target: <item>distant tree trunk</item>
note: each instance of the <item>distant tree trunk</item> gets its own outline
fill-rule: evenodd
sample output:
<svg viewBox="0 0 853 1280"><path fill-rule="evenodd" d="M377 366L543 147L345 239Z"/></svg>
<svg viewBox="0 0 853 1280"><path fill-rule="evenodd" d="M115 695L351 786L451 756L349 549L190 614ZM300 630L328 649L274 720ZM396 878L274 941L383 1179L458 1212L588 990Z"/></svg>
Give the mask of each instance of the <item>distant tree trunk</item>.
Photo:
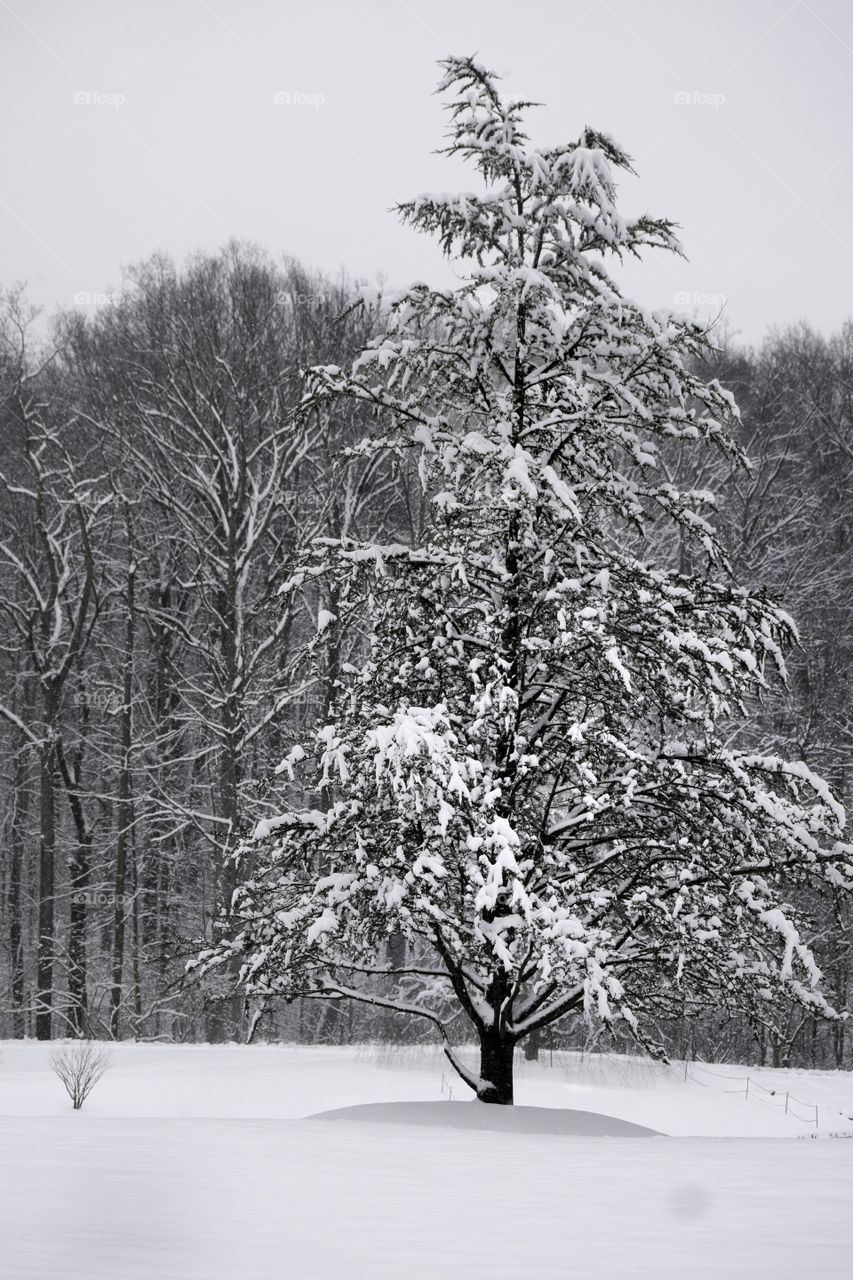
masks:
<svg viewBox="0 0 853 1280"><path fill-rule="evenodd" d="M52 1032L52 1011L54 999L55 909L55 851L56 841L55 796L57 697L53 683L43 682L42 687L42 737L39 747L40 812L39 873L38 894L39 898L37 960L37 1003L35 1023L37 1040L50 1040Z"/></svg>
<svg viewBox="0 0 853 1280"><path fill-rule="evenodd" d="M324 1044L333 1044L340 1041L340 1009L337 1001L333 1000L323 1001L323 1015L316 1037L318 1042Z"/></svg>
<svg viewBox="0 0 853 1280"><path fill-rule="evenodd" d="M67 758L61 741L57 741L57 763L63 779L76 837L75 849L69 861L71 899L68 944L68 989L72 1029L77 1036L84 1036L88 1028L87 954L88 900L91 866L92 832L87 822L81 792L82 768L82 745L76 749L71 760ZM84 711L83 733L89 719Z"/></svg>
<svg viewBox="0 0 853 1280"><path fill-rule="evenodd" d="M26 1034L25 1019L25 980L23 923L23 888L22 883L29 798L27 783L27 759L25 750L20 748L15 757L13 808L10 837L10 862L8 896L10 968L10 989L12 1012L12 1026L14 1038L21 1038Z"/></svg>
<svg viewBox="0 0 853 1280"><path fill-rule="evenodd" d="M844 1054L846 1023L840 1022L833 1025L833 1046L835 1063L836 1069L841 1069L844 1065Z"/></svg>
<svg viewBox="0 0 853 1280"><path fill-rule="evenodd" d="M142 994L140 968L141 938L138 871L135 844L131 833L129 866L133 904L132 915L132 939L133 1005L135 1025L135 1033L138 1037L142 1014Z"/></svg>
<svg viewBox="0 0 853 1280"><path fill-rule="evenodd" d="M160 559L158 579L153 586L153 598L147 611L152 616L151 646L154 665L151 695L160 738L158 749L158 786L162 793L188 796L193 784L180 773L179 757L184 749L185 741L179 714L180 699L176 683L176 672L180 665L181 653L178 638L187 619L185 614L186 598L177 584L173 548ZM157 995L161 994L169 983L172 919L173 868L180 865L183 843L174 823L158 815L150 824L146 851L140 855L138 878L141 883L140 949L151 970ZM158 1003L154 1005L153 1032L157 1037L162 1033L164 1020ZM171 616L177 617L178 626L165 621Z"/></svg>
<svg viewBox="0 0 853 1280"><path fill-rule="evenodd" d="M22 869L21 844L13 831L8 899L10 963L11 969L10 982L13 1023L13 1038L22 1038L25 1033L23 1008L25 1000L23 943L21 914L22 910L21 875Z"/></svg>
<svg viewBox="0 0 853 1280"><path fill-rule="evenodd" d="M91 835L82 823L77 832L78 836L76 847L70 863L70 880L71 898L68 943L68 991L72 1026L76 1035L82 1036L86 1033L88 1021L88 1002L87 981L88 977L87 946L88 895L90 880Z"/></svg>
<svg viewBox="0 0 853 1280"><path fill-rule="evenodd" d="M849 998L849 942L845 942L843 946L838 946L839 953L835 960L835 1008L840 1011L847 1009ZM849 929L845 915L842 910L842 896L837 886L832 892L832 913L835 937L838 942L849 937ZM832 1028L832 1040L835 1065L839 1069L843 1068L846 1030L847 1026L845 1021L836 1021ZM844 791L839 788L839 794L843 795Z"/></svg>
<svg viewBox="0 0 853 1280"><path fill-rule="evenodd" d="M239 822L240 744L242 733L242 721L240 701L241 680L240 655L237 647L238 615L236 568L232 562L229 567L225 598L221 605L221 634L224 694L222 703L221 722L222 748L220 756L219 801L221 816L228 822L228 832L218 868L218 891L219 905L228 910L236 884L235 868L232 858Z"/></svg>
<svg viewBox="0 0 853 1280"><path fill-rule="evenodd" d="M541 1042L541 1031L537 1029L527 1036L524 1042L524 1056L527 1061L538 1061L540 1052Z"/></svg>
<svg viewBox="0 0 853 1280"><path fill-rule="evenodd" d="M165 990L169 981L172 926L172 905L171 898L173 877L170 851L167 847L162 850L157 866L157 873L155 893L156 907L156 956L157 990L159 995ZM158 1005L155 1017L155 1034L160 1035L162 1031L162 1016Z"/></svg>
<svg viewBox="0 0 853 1280"><path fill-rule="evenodd" d="M233 857L240 825L239 791L241 779L241 758L243 727L242 703L243 685L242 655L240 648L243 603L237 565L237 552L232 532L229 537L227 563L224 585L218 602L223 688L220 728L221 744L219 763L219 812L227 823L227 834L219 854L213 908L214 912L213 931L215 937L219 928L218 912L229 912L237 881ZM242 1040L243 997L238 993L229 999L215 1002L211 1007L207 1035L213 1042L228 1039ZM236 989L240 964L237 958L227 972Z"/></svg>
<svg viewBox="0 0 853 1280"><path fill-rule="evenodd" d="M127 574L125 644L120 733L121 761L118 792L116 851L114 886L113 954L112 963L110 1014L110 1029L112 1037L118 1039L120 1032L120 1013L122 1001L127 887L127 851L132 822L131 758L133 738L133 721L132 710L135 622L135 572L133 543L129 527L129 561Z"/></svg>

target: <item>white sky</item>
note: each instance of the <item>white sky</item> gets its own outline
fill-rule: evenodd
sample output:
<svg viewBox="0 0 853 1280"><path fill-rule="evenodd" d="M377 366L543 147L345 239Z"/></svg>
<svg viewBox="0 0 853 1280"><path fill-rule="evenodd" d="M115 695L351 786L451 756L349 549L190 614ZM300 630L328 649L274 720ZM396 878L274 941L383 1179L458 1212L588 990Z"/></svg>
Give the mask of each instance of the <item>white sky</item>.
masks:
<svg viewBox="0 0 853 1280"><path fill-rule="evenodd" d="M401 285L416 277L444 285L453 278L431 240L399 226L390 206L421 191L473 187L461 164L431 154L442 142L443 112L433 93L441 56L474 53L505 77L505 88L548 104L530 119L534 138L550 144L575 138L585 123L611 133L634 157L639 177L623 184L625 213L647 211L679 221L689 262L654 255L625 277L628 291L654 307L725 297L729 324L745 341L758 341L768 326L804 318L828 332L853 314L853 4L848 0L468 0L313 0L0 0L0 285L26 280L32 300L48 308L106 292L121 280L121 268L160 250L179 258L197 248L214 249L235 236L326 269ZM274 104L275 93L320 97L321 103ZM97 101L74 103L81 92Z"/></svg>

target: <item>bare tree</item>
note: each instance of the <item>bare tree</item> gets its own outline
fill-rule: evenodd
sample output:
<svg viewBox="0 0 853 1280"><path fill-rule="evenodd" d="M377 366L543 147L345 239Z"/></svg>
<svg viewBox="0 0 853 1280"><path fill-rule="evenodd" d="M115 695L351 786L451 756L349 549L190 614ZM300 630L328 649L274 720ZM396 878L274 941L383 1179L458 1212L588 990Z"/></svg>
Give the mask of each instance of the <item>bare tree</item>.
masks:
<svg viewBox="0 0 853 1280"><path fill-rule="evenodd" d="M110 1056L91 1041L79 1041L74 1044L55 1051L50 1056L50 1066L62 1083L72 1102L73 1110L80 1110L94 1087L111 1065Z"/></svg>

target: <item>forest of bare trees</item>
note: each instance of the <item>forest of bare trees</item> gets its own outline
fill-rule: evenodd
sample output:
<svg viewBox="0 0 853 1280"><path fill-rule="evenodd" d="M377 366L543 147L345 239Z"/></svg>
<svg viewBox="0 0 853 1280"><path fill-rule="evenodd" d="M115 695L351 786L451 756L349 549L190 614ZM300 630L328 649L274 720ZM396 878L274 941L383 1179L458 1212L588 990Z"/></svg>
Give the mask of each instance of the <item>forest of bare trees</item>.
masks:
<svg viewBox="0 0 853 1280"><path fill-rule="evenodd" d="M3 295L0 319L0 1036L196 1039L246 1037L250 1022L225 977L218 988L185 981L185 963L212 934L235 886L234 844L275 802L275 769L305 725L324 715L337 672L359 638L344 627L317 628L318 611L335 617L335 600L278 591L298 550L320 536L400 536L419 516L414 487L394 462L347 452L365 433L365 410L297 412L306 367L348 362L375 330L378 306L344 280L326 281L292 262L277 265L250 247L234 245L179 268L159 257L130 272L120 298L93 315L61 314L44 333L20 289ZM718 494L718 518L738 579L777 598L798 624L802 646L788 655L789 685L766 700L757 717L764 745L816 768L848 804L853 798L849 761L853 743L853 322L828 340L804 326L771 334L757 351L722 340L710 375L735 392L752 473L728 473L721 456L690 484ZM760 1021L694 1009L660 1029L679 1052L848 1066L851 1052L844 1021L822 1022L796 1008L779 1007ZM309 1039L402 1035L392 1017L316 1004L266 1009L250 1026L254 1033ZM810 911L822 924L813 945L837 1011L850 1007L850 913L845 897L828 892ZM582 1043L584 1027L569 1021L554 1034ZM675 450L665 461L680 482L687 464Z"/></svg>

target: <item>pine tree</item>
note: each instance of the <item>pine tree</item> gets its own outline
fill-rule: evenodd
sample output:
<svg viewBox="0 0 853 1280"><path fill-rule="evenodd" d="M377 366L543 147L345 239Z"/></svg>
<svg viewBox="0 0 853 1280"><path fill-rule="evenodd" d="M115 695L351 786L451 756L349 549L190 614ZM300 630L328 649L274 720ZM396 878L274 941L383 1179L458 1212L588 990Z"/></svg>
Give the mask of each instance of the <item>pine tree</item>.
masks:
<svg viewBox="0 0 853 1280"><path fill-rule="evenodd" d="M813 879L847 887L852 850L839 842L845 816L827 786L799 763L737 750L732 726L784 667L783 650L796 633L782 610L734 583L710 521L713 496L666 483L657 462L670 442L721 451L735 465L746 465L733 436L738 414L730 394L695 371L707 337L696 323L645 309L621 294L610 265L650 248L681 252L672 223L645 217L627 221L617 210L615 177L631 160L610 138L587 128L575 144L537 150L522 127L530 103L502 100L493 74L468 57L444 61L440 91L450 95L449 152L474 164L479 191L417 198L398 208L404 222L438 237L442 250L468 273L452 291L416 284L393 302L385 331L349 369L315 369L305 409L353 399L374 407L376 428L356 452L416 459L422 492L422 531L407 541L381 547L347 538L318 542L286 585L294 593L324 581L337 607L318 614L318 632L362 629L363 662L342 669L329 720L285 758L290 808L260 825L241 853L253 870L234 900L229 942L200 958L203 969L240 956L242 985L253 996L354 998L432 1021L455 1068L484 1102L513 1102L513 1049L520 1039L574 1011L624 1027L654 1050L656 1014L690 996L737 1008L787 992L810 1009L829 1013L793 898ZM463 1013L482 1049L479 1078L465 1067L451 1045L449 1022ZM408 941L404 957L387 942L400 934Z"/></svg>

